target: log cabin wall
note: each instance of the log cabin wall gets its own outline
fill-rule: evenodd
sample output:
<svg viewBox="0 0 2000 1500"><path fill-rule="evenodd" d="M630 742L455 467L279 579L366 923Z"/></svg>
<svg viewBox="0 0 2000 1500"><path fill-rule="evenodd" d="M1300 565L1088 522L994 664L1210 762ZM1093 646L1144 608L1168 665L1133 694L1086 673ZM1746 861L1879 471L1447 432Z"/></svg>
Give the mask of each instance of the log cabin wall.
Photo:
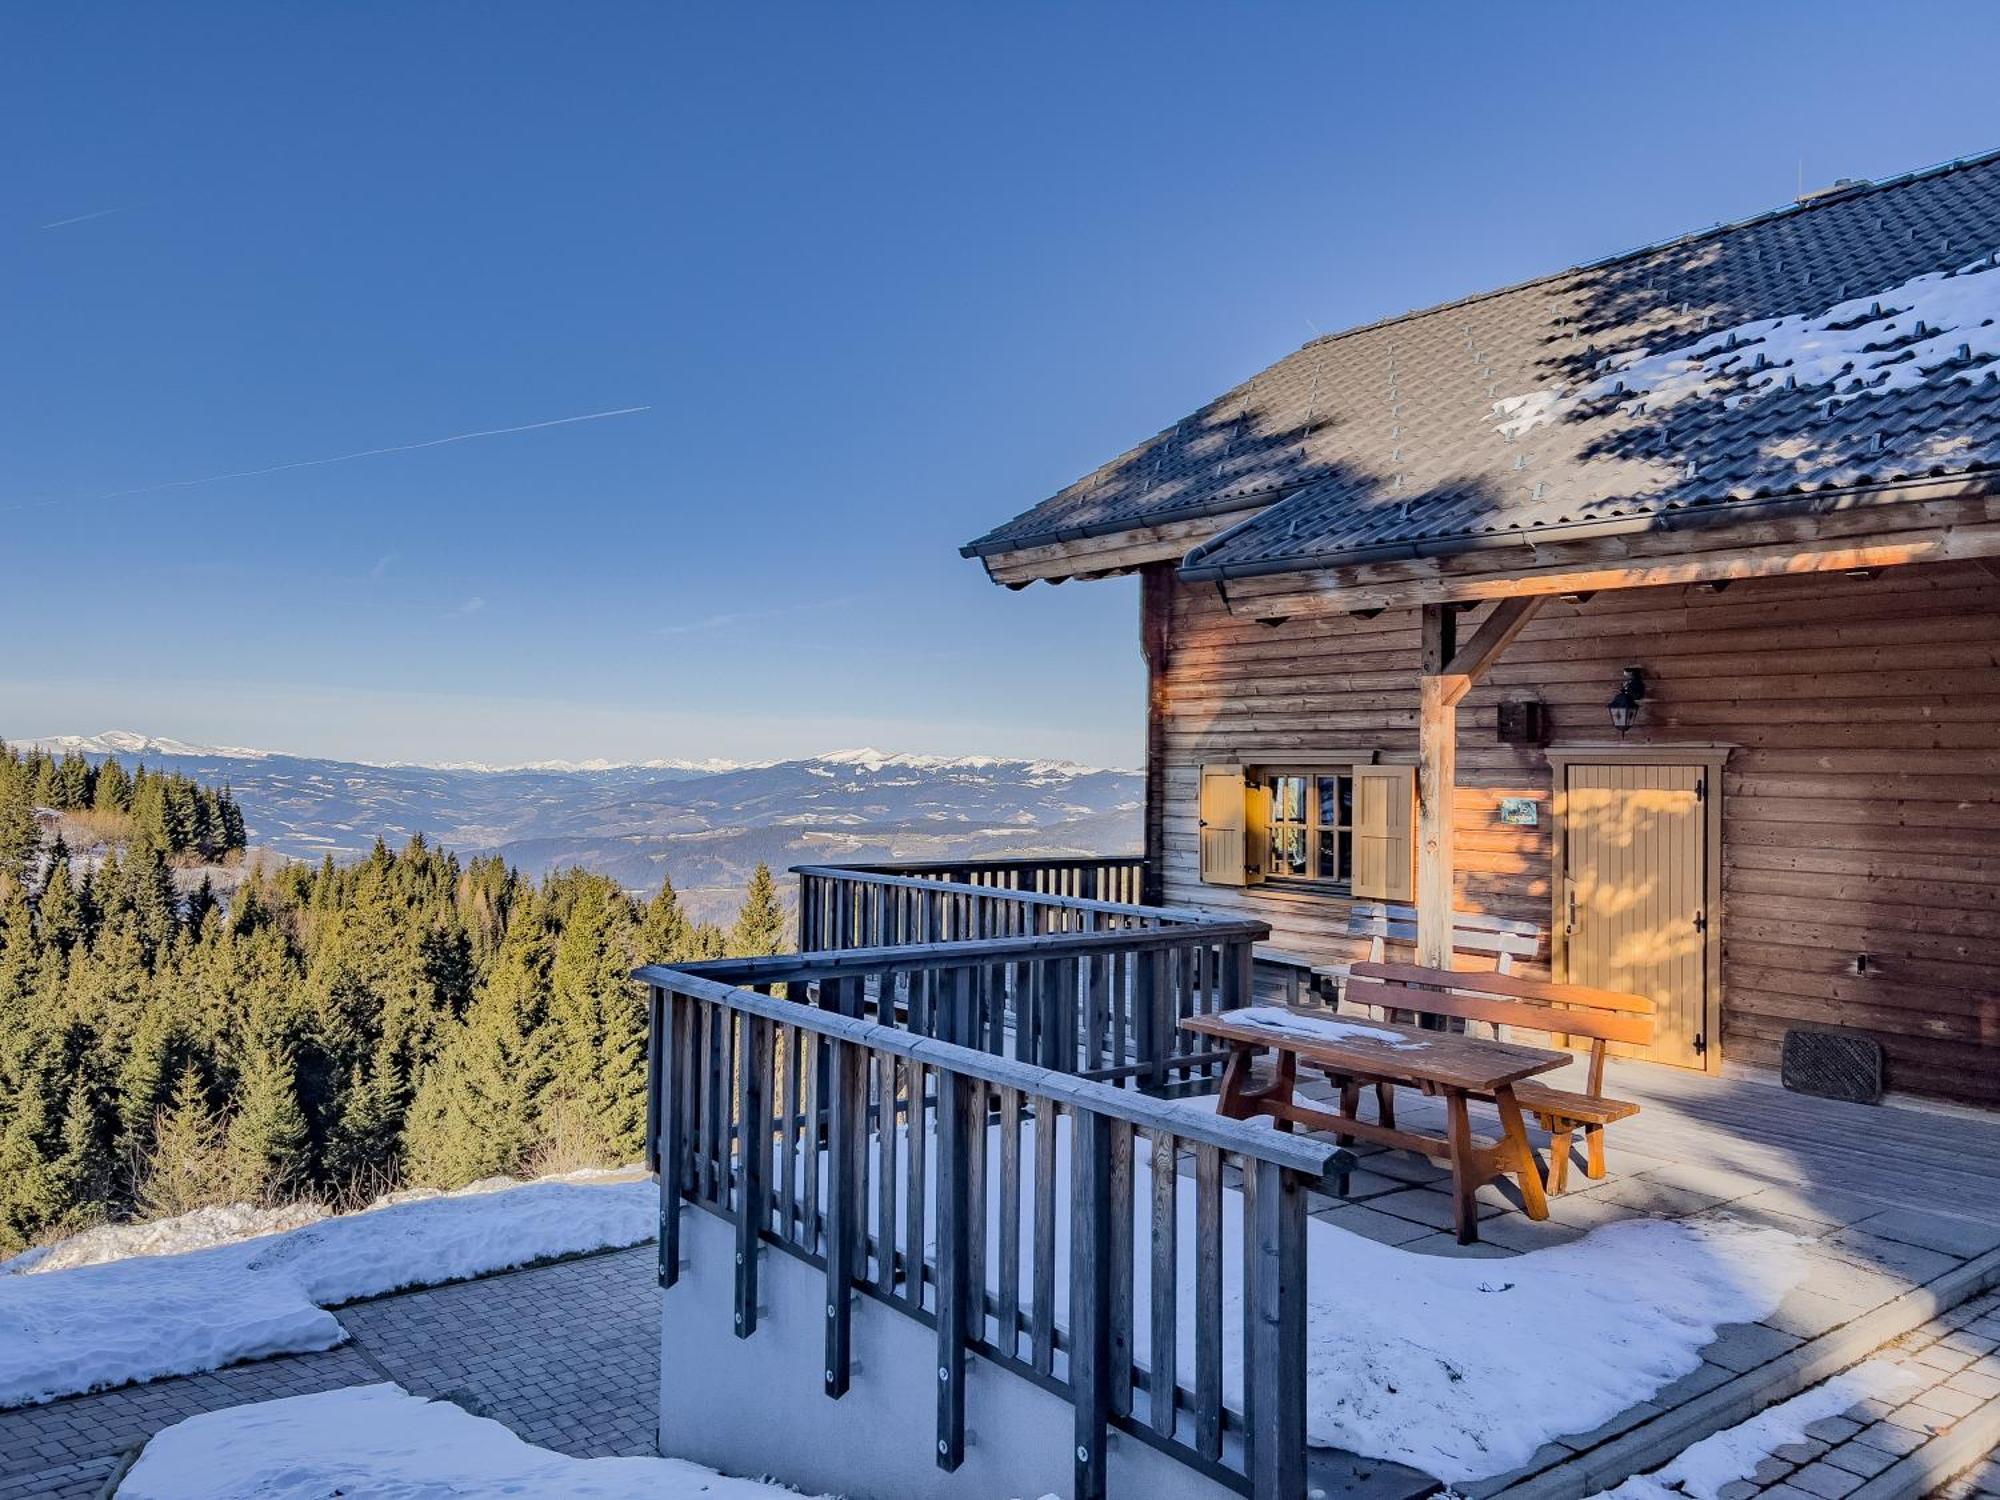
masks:
<svg viewBox="0 0 2000 1500"><path fill-rule="evenodd" d="M1541 749L1498 743L1495 711L1501 702L1540 698L1552 718L1551 748L1617 743L1605 709L1625 664L1644 667L1650 696L1625 744L1734 744L1724 783L1722 851L1723 1055L1728 1062L1775 1066L1784 1030L1797 1025L1852 1028L1884 1043L1893 1090L2000 1105L2000 584L1978 564L1946 563L1886 570L1871 579L1825 574L1737 583L1720 594L1676 586L1599 594L1579 605L1552 600L1459 709L1456 906L1550 926L1552 773ZM1362 950L1347 934L1348 902L1337 896L1264 884L1236 890L1199 880L1197 801L1202 763L1299 764L1416 756L1419 623L1416 610L1262 623L1228 615L1214 585L1172 582L1155 740L1164 758L1160 861L1165 901L1255 916L1271 923L1275 945L1336 959ZM1501 797L1535 798L1540 820L1532 829L1499 822ZM1872 972L1853 972L1865 952Z"/></svg>

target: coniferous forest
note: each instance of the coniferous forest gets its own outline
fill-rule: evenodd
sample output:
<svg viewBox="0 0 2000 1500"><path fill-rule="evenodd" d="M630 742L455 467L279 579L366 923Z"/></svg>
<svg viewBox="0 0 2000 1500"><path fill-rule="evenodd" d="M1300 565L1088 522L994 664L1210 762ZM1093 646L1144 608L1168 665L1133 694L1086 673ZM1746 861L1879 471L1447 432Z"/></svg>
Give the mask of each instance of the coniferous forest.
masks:
<svg viewBox="0 0 2000 1500"><path fill-rule="evenodd" d="M627 975L637 962L783 951L786 923L774 880L760 865L732 929L689 921L669 882L643 902L603 876L572 869L533 883L495 857L463 861L419 837L348 866L291 864L252 872L222 901L205 882L186 894L176 888L173 861L203 847L172 812L163 830L152 807L191 805L173 778L133 776L127 840L79 874L62 845L42 838L33 809L63 806L43 796L46 759L0 752L0 1251L111 1219L163 1217L209 1203L309 1198L348 1207L400 1186L455 1187L493 1174L546 1172L636 1160L644 1130L644 998ZM222 819L221 849L242 847L241 822L226 794L191 786L200 820ZM100 767L79 793L94 799L107 775Z"/></svg>

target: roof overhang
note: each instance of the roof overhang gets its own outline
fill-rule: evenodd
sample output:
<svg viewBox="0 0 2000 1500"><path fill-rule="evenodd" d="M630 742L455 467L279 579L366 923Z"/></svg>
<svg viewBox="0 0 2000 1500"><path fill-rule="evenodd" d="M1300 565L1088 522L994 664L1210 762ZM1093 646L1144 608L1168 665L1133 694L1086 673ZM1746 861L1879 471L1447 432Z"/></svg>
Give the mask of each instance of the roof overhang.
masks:
<svg viewBox="0 0 2000 1500"><path fill-rule="evenodd" d="M1407 544L1312 562L1231 570L1195 563L1180 570L1186 579L1217 582L1232 613L1256 619L1528 596L1877 568L1927 562L2000 557L2000 483L1983 474L1731 504L1717 511L1688 511L1528 533Z"/></svg>
<svg viewBox="0 0 2000 1500"><path fill-rule="evenodd" d="M1071 578L1094 578L1129 572L1150 563L1182 561L1192 549L1228 529L1253 511L1265 508L1282 496L1266 493L1249 502L1235 501L1225 510L1197 513L1143 527L1124 523L1101 527L1082 527L1032 543L976 541L960 548L962 556L979 558L992 581L1017 589L1036 581L1061 582Z"/></svg>

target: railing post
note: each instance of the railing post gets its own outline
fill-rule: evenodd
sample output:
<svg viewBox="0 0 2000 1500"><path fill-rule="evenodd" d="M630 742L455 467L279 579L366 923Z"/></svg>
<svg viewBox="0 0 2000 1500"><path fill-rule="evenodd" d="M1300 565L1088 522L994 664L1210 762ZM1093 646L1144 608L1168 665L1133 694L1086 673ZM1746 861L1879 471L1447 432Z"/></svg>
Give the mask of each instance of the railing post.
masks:
<svg viewBox="0 0 2000 1500"><path fill-rule="evenodd" d="M828 1130L827 1219L825 1253L826 1281L826 1355L824 1392L835 1399L849 1391L851 1369L851 1318L855 1273L855 1216L864 1211L858 1196L858 1168L865 1109L860 1093L865 1085L860 1048L851 1042L829 1038L821 1050L828 1061L831 1116Z"/></svg>
<svg viewBox="0 0 2000 1500"><path fill-rule="evenodd" d="M958 1470L964 1457L965 1368L964 1349L972 1299L969 1272L970 1249L969 1160L974 1134L969 1088L966 1078L947 1067L938 1070L937 1255L936 1316L937 1358L936 1463L947 1472Z"/></svg>
<svg viewBox="0 0 2000 1500"><path fill-rule="evenodd" d="M656 986L653 990L653 1071L658 1085L654 1165L660 1186L658 1245L658 1284L669 1289L678 1282L680 1266L680 1212L686 1142L684 1123L692 1081L691 1058L686 1042L689 1031L688 1004Z"/></svg>
<svg viewBox="0 0 2000 1500"><path fill-rule="evenodd" d="M1166 1012L1171 999L1166 949L1155 947L1138 953L1135 968L1135 1041L1143 1067L1141 1078L1143 1087L1154 1091L1164 1086L1166 1079L1166 1059L1173 1042L1174 1020Z"/></svg>
<svg viewBox="0 0 2000 1500"><path fill-rule="evenodd" d="M1245 1377L1246 1457L1253 1500L1300 1500L1305 1487L1305 1390L1306 1336L1305 1195L1297 1174L1267 1162L1246 1160L1244 1173L1246 1366Z"/></svg>
<svg viewBox="0 0 2000 1500"><path fill-rule="evenodd" d="M1072 1115L1073 1156L1069 1374L1074 1414L1074 1476L1072 1493L1076 1500L1102 1500L1106 1493L1106 1449L1110 1386L1111 1217L1112 1207L1109 1121L1092 1110L1078 1107Z"/></svg>
<svg viewBox="0 0 2000 1500"><path fill-rule="evenodd" d="M738 1338L747 1338L756 1330L762 1231L768 1222L767 1188L772 1136L769 1113L769 1081L773 1039L771 1023L746 1014L738 1057L738 1114L737 1137L739 1182L735 1277L735 1330Z"/></svg>

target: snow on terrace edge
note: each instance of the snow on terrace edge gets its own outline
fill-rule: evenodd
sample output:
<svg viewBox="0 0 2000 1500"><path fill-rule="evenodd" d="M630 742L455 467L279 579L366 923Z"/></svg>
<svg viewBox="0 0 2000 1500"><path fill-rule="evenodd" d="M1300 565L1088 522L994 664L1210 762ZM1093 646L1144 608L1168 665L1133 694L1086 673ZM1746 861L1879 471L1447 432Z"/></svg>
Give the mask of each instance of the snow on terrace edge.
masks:
<svg viewBox="0 0 2000 1500"><path fill-rule="evenodd" d="M1508 397L1493 404L1492 418L1502 436L1516 439L1544 424L1623 396L1615 409L1632 417L1697 398L1718 397L1728 410L1774 389L1832 385L1824 403L1908 389L1939 379L1971 381L2000 377L2000 260L1999 251L1959 267L1926 273L1883 292L1842 301L1819 315L1796 314L1745 322L1655 354L1641 347L1607 356L1599 362L1600 377L1574 390L1562 385Z"/></svg>

